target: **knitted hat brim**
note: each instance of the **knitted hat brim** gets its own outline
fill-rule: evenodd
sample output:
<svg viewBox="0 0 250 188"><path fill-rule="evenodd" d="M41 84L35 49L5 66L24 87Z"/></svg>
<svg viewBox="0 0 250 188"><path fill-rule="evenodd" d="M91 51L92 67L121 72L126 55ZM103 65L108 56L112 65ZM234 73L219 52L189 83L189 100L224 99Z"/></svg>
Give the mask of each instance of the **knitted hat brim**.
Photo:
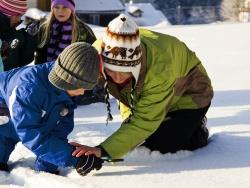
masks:
<svg viewBox="0 0 250 188"><path fill-rule="evenodd" d="M59 5L63 5L68 8L72 10L74 13L75 9L75 5L74 1L70 0L53 0L51 3L51 8L52 10L55 6Z"/></svg>
<svg viewBox="0 0 250 188"><path fill-rule="evenodd" d="M86 83L88 82L82 83L82 85L81 86L77 86L71 83L66 82L65 80L60 77L60 75L57 75L54 67L49 74L48 78L51 83L56 87L62 90L73 90L81 88L83 88L87 90L89 90L93 89L96 84L90 83Z"/></svg>
<svg viewBox="0 0 250 188"><path fill-rule="evenodd" d="M110 70L118 72L131 72L134 77L136 81L136 84L138 80L141 67L141 63L133 67L119 66L114 65L107 63L104 62L104 67Z"/></svg>

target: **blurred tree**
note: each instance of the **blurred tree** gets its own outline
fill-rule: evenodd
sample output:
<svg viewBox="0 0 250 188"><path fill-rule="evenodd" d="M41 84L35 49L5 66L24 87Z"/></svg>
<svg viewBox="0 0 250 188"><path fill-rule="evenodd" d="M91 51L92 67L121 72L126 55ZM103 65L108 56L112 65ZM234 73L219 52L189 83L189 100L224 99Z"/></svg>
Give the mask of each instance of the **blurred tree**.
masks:
<svg viewBox="0 0 250 188"><path fill-rule="evenodd" d="M38 8L43 11L50 11L50 7L51 3L50 5L50 0L37 0L37 8Z"/></svg>
<svg viewBox="0 0 250 188"><path fill-rule="evenodd" d="M223 0L221 6L221 14L225 20L234 21L238 21L239 19L240 8L244 5L245 0Z"/></svg>
<svg viewBox="0 0 250 188"><path fill-rule="evenodd" d="M158 9L162 11L168 19L170 23L175 24L180 24L201 23L209 23L215 21L220 20L220 12L218 7L220 7L221 3L222 0L133 0L134 3L152 3L156 9ZM120 0L124 2L128 2L131 0ZM211 12L208 11L211 10Z"/></svg>

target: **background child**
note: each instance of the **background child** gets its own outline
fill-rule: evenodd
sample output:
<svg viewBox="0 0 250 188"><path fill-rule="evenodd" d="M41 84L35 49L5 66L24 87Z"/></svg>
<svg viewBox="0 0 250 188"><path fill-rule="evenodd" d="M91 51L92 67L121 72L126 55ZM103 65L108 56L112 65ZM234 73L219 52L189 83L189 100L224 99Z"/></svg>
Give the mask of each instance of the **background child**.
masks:
<svg viewBox="0 0 250 188"><path fill-rule="evenodd" d="M77 42L86 42L92 44L96 39L94 34L90 27L89 27L78 18L75 13L75 4L73 0L51 0L51 13L50 17L47 22L41 25L38 36L39 40L39 43L37 51L35 54L35 64L38 64L56 60L58 55L62 52L64 48L65 48L72 43ZM94 89L86 92L85 96L81 96L77 98L78 104L85 105L95 102L104 102L104 90L102 86L97 85Z"/></svg>
<svg viewBox="0 0 250 188"><path fill-rule="evenodd" d="M37 51L35 55L35 64L39 64L44 63L50 61L54 61L63 49L72 43L77 42L86 42L92 44L96 39L94 34L90 27L89 27L78 18L75 13L75 4L73 0L51 0L51 14L48 20L43 24L41 26L39 30L38 38L39 42Z"/></svg>

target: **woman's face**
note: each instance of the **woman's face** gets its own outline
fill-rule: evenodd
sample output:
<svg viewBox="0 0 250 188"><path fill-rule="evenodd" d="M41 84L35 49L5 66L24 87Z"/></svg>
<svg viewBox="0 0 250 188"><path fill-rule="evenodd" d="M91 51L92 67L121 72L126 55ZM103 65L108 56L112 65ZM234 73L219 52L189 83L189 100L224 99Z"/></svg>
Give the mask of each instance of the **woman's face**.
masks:
<svg viewBox="0 0 250 188"><path fill-rule="evenodd" d="M53 7L53 12L56 19L60 22L64 22L68 21L72 13L72 10L71 9L66 7L63 5L57 5Z"/></svg>
<svg viewBox="0 0 250 188"><path fill-rule="evenodd" d="M109 69L105 68L105 72L113 81L114 82L118 84L122 84L123 83L127 80L133 76L131 72L119 72L113 71Z"/></svg>

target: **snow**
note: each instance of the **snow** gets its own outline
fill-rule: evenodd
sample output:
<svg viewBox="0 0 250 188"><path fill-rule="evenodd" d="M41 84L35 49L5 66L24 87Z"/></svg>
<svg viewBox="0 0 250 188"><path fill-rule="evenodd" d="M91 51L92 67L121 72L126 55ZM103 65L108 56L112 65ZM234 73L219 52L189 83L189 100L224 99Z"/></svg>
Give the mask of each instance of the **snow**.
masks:
<svg viewBox="0 0 250 188"><path fill-rule="evenodd" d="M46 13L37 8L29 8L21 18L21 20L25 20L25 17L31 18L35 20L40 20L42 18L46 17Z"/></svg>
<svg viewBox="0 0 250 188"><path fill-rule="evenodd" d="M176 188L201 188L212 188L216 187L221 188L250 187L250 181L249 177L250 171L250 120L249 116L250 110L250 87L249 48L250 40L249 36L250 28L250 23L239 24L225 23L220 24L183 26L155 27L150 29L176 36L185 42L191 49L195 51L202 61L210 76L215 90L215 96L208 114L208 126L211 134L210 139L210 145L192 152L188 151L180 151L174 154L169 154L163 155L156 152L150 153L145 149L136 150L127 155L124 162L113 164L105 164L100 171L94 171L86 177L82 177L77 174L74 169L62 169L60 176L44 173L35 172L32 167L35 158L33 154L19 143L11 156L10 164L13 169L10 173L0 172L0 187L3 188L58 188L84 188L82 187L91 188L125 188L129 187L138 188L150 188L154 187L161 188L165 187ZM106 113L106 108L104 104L100 103L80 107L76 112L75 120L76 126L69 139L93 146L99 143L118 128L121 122L115 100L112 98L111 102L114 121L110 122L108 126L105 125ZM95 26L94 30L100 38L104 29Z"/></svg>
<svg viewBox="0 0 250 188"><path fill-rule="evenodd" d="M153 26L158 25L165 26L169 25L169 23L167 19L161 11L155 9L151 3L135 3L129 4L131 3L127 3L125 4L126 10L126 14L134 19L137 24L141 26ZM137 10L141 10L142 12L142 17L134 17L129 14Z"/></svg>
<svg viewBox="0 0 250 188"><path fill-rule="evenodd" d="M78 12L88 12L105 11L119 11L124 10L124 7L119 0L84 0L75 0L76 10Z"/></svg>

